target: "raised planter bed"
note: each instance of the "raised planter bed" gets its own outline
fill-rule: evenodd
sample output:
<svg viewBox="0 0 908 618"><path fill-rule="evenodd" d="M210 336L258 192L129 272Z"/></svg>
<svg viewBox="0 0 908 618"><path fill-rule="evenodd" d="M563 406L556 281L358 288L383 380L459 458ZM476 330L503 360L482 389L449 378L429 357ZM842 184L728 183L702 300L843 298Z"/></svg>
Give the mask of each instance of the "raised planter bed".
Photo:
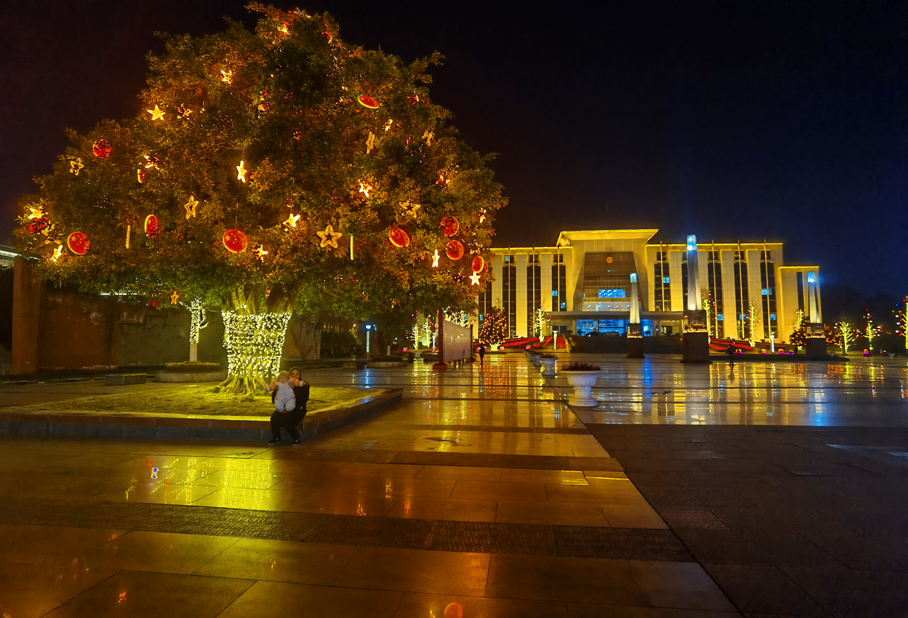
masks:
<svg viewBox="0 0 908 618"><path fill-rule="evenodd" d="M167 383L191 383L220 382L226 379L227 375L227 371L197 372L168 372L157 372L156 377L158 382Z"/></svg>

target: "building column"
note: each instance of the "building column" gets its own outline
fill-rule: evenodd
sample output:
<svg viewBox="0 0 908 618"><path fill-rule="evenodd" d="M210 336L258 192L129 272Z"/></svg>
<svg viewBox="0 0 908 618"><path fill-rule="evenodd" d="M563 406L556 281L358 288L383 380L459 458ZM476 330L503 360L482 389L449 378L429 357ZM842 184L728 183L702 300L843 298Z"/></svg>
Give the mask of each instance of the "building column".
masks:
<svg viewBox="0 0 908 618"><path fill-rule="evenodd" d="M517 337L525 337L529 336L527 324L527 300L528 296L527 283L527 268L528 258L527 254L519 254L515 256L516 272L516 316L515 333Z"/></svg>
<svg viewBox="0 0 908 618"><path fill-rule="evenodd" d="M709 335L705 312L702 308L702 301L700 297L700 272L696 238L696 235L688 235L687 239L688 297L687 305L684 309L684 314L682 334L682 363L709 363Z"/></svg>

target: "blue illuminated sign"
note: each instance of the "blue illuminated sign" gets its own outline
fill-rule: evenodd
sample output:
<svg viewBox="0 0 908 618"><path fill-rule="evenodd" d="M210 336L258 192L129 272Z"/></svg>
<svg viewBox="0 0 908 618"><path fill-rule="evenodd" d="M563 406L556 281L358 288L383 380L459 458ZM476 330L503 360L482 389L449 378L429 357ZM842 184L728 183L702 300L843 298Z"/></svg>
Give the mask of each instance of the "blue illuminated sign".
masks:
<svg viewBox="0 0 908 618"><path fill-rule="evenodd" d="M626 293L624 289L600 289L598 292L598 298L602 299L603 298L613 299L616 298L626 298Z"/></svg>

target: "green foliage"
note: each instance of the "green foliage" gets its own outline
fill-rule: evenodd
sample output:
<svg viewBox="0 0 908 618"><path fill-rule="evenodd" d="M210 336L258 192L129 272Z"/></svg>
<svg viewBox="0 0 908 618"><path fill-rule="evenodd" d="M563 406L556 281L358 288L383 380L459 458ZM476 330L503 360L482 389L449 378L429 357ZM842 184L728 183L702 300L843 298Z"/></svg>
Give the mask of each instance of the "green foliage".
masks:
<svg viewBox="0 0 908 618"><path fill-rule="evenodd" d="M468 278L471 252L488 260L495 212L506 203L485 158L466 146L449 122L450 113L430 99L428 67L439 62L438 55L406 64L398 57L343 42L332 17L250 5L261 17L252 33L234 22L222 33L203 37L167 36L163 54L149 57L150 73L137 118L102 122L86 134L69 133L71 143L50 175L38 179L39 194L28 197L15 240L20 248L40 256L39 275L92 292L119 291L165 300L175 289L185 298L200 297L210 306L251 312L296 310L354 317L381 316L398 323L418 309L471 308L474 296ZM438 226L443 216L456 216L467 255L457 262L444 258L447 239ZM92 244L83 257L66 251L55 261L52 252L74 231L85 232ZM248 237L249 249L235 254L226 250L221 238L229 229L239 229ZM317 233L329 225L342 234L337 247L322 248ZM389 243L388 229L403 228L412 242L400 249ZM92 145L103 138L111 144L111 154L103 158L93 155ZM153 213L161 227L154 237L145 234L144 219ZM47 218L47 227L34 233L28 227L37 213ZM372 97L381 105L373 111L357 102L360 94ZM435 249L443 256L439 268L430 267ZM194 218L185 209L191 199L199 201ZM241 160L248 171L245 183L237 178ZM157 107L165 116L157 121L149 111ZM367 152L369 136L374 136L374 148ZM259 260L253 249L268 251Z"/></svg>
<svg viewBox="0 0 908 618"><path fill-rule="evenodd" d="M191 362L187 361L185 362L169 363L165 365L165 372L184 373L197 373L221 371L223 368L220 364L216 363L202 362Z"/></svg>

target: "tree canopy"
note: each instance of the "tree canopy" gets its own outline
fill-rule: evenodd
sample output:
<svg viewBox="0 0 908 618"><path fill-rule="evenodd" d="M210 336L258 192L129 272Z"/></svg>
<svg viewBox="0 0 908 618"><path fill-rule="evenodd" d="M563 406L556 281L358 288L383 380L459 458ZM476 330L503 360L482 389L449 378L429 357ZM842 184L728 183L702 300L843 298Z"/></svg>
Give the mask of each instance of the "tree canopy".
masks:
<svg viewBox="0 0 908 618"><path fill-rule="evenodd" d="M488 274L487 258L495 212L506 203L487 161L459 138L448 111L431 100L429 67L441 60L437 54L408 64L396 56L346 43L329 14L309 14L252 4L248 7L261 15L253 32L232 21L222 33L202 37L166 36L163 54L149 56L148 86L140 95L140 112L132 119L103 121L85 135L70 131L71 143L48 176L38 178L39 193L26 197L16 244L39 257L38 274L92 292L121 292L162 299L202 297L209 305L250 313L312 311L350 316L407 314L419 310L468 309Z"/></svg>

